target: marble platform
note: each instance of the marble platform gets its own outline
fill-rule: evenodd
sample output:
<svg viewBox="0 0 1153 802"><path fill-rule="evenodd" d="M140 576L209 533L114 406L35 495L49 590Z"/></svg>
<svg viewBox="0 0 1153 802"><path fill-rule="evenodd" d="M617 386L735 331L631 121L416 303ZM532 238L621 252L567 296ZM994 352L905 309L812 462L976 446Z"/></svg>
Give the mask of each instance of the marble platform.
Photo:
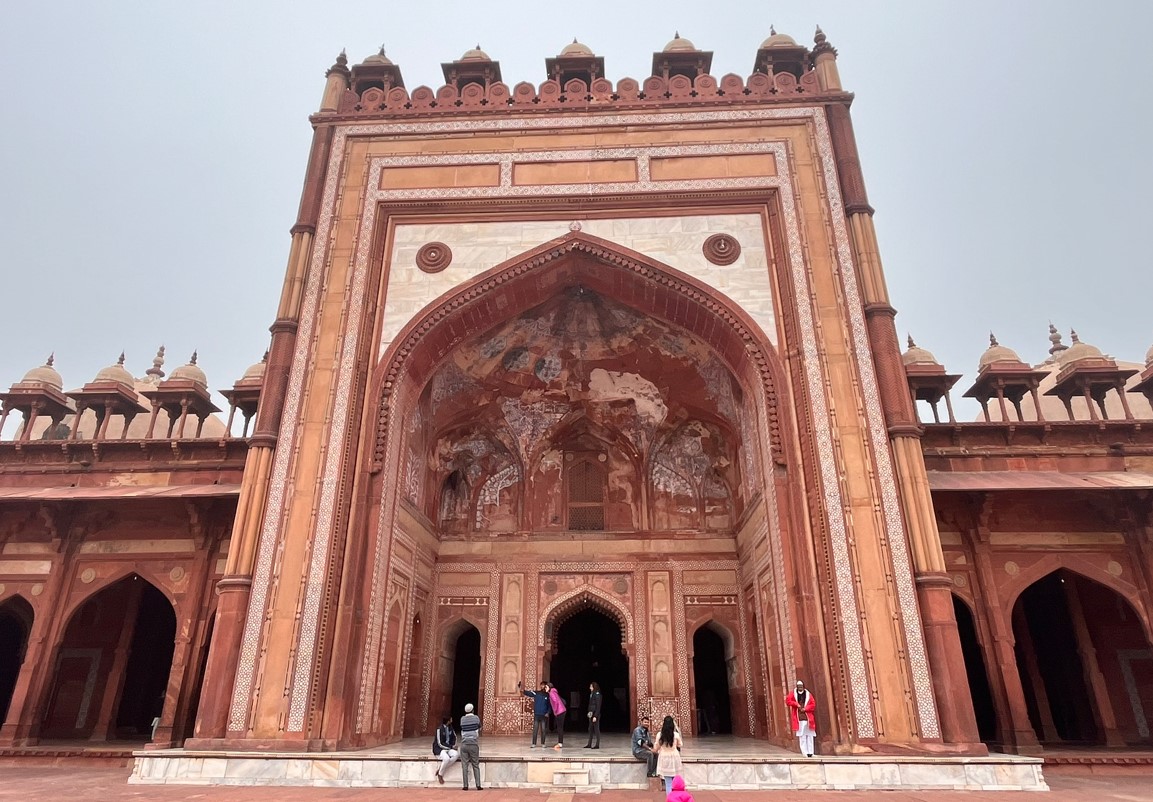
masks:
<svg viewBox="0 0 1153 802"><path fill-rule="evenodd" d="M752 739L716 736L687 740L683 754L685 783L692 789L715 790L815 789L874 790L1047 790L1040 759L998 754L985 757L938 757L871 755L804 757ZM438 762L429 752L429 739L420 738L360 751L313 753L261 753L172 749L137 751L130 783L147 784L314 786L339 787L436 787L435 773ZM650 788L644 765L629 755L627 735L606 736L600 750L583 750L581 738L571 738L566 749L529 748L524 738L482 737L482 779L485 786L597 792L601 790ZM460 786L461 778L459 763L446 771L446 787Z"/></svg>

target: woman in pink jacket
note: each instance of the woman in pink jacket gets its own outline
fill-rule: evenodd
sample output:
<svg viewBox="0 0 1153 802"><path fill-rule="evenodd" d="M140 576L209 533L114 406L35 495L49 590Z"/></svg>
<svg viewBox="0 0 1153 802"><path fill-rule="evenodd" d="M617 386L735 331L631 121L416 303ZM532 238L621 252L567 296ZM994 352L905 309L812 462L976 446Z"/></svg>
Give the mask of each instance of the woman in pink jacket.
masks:
<svg viewBox="0 0 1153 802"><path fill-rule="evenodd" d="M554 685L548 684L548 695L551 708L556 722L557 742L553 748L558 750L563 748L565 721L567 709Z"/></svg>
<svg viewBox="0 0 1153 802"><path fill-rule="evenodd" d="M672 779L671 791L667 793L667 802L694 802L693 796L685 790L685 782L682 776L678 775Z"/></svg>

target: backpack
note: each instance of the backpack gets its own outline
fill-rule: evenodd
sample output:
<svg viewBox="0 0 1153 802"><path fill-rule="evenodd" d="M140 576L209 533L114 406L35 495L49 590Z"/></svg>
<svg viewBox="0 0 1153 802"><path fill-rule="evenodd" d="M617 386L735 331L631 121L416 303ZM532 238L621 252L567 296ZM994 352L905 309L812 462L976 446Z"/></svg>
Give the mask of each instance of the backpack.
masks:
<svg viewBox="0 0 1153 802"><path fill-rule="evenodd" d="M432 745L432 751L434 756L439 756L442 750L440 742L440 738L442 727L438 727L434 735Z"/></svg>

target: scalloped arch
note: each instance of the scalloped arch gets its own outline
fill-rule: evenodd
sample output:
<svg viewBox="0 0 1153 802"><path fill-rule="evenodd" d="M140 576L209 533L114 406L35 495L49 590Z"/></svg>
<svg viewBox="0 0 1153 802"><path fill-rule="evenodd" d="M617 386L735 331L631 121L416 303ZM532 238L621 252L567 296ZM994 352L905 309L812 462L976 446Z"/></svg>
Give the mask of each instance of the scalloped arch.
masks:
<svg viewBox="0 0 1153 802"><path fill-rule="evenodd" d="M585 585L566 593L553 600L541 614L537 640L539 647L545 647L547 641L551 644L560 625L572 615L585 609L594 609L609 616L620 625L623 639L622 647L635 641L635 636L631 613L616 600L606 593L591 585Z"/></svg>

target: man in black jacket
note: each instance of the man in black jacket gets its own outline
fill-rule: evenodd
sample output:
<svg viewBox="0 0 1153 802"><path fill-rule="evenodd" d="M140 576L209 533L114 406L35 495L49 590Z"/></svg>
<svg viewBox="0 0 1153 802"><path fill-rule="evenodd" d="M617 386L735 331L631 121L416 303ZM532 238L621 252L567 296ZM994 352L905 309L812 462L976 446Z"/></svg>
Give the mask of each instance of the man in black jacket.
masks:
<svg viewBox="0 0 1153 802"><path fill-rule="evenodd" d="M549 686L548 682L541 682L539 691L531 691L523 689L521 684L518 680L517 687L522 690L523 695L533 699L533 709L534 719L532 737L530 748L536 748L538 730L542 748L546 746L547 720L550 709L548 690Z"/></svg>

